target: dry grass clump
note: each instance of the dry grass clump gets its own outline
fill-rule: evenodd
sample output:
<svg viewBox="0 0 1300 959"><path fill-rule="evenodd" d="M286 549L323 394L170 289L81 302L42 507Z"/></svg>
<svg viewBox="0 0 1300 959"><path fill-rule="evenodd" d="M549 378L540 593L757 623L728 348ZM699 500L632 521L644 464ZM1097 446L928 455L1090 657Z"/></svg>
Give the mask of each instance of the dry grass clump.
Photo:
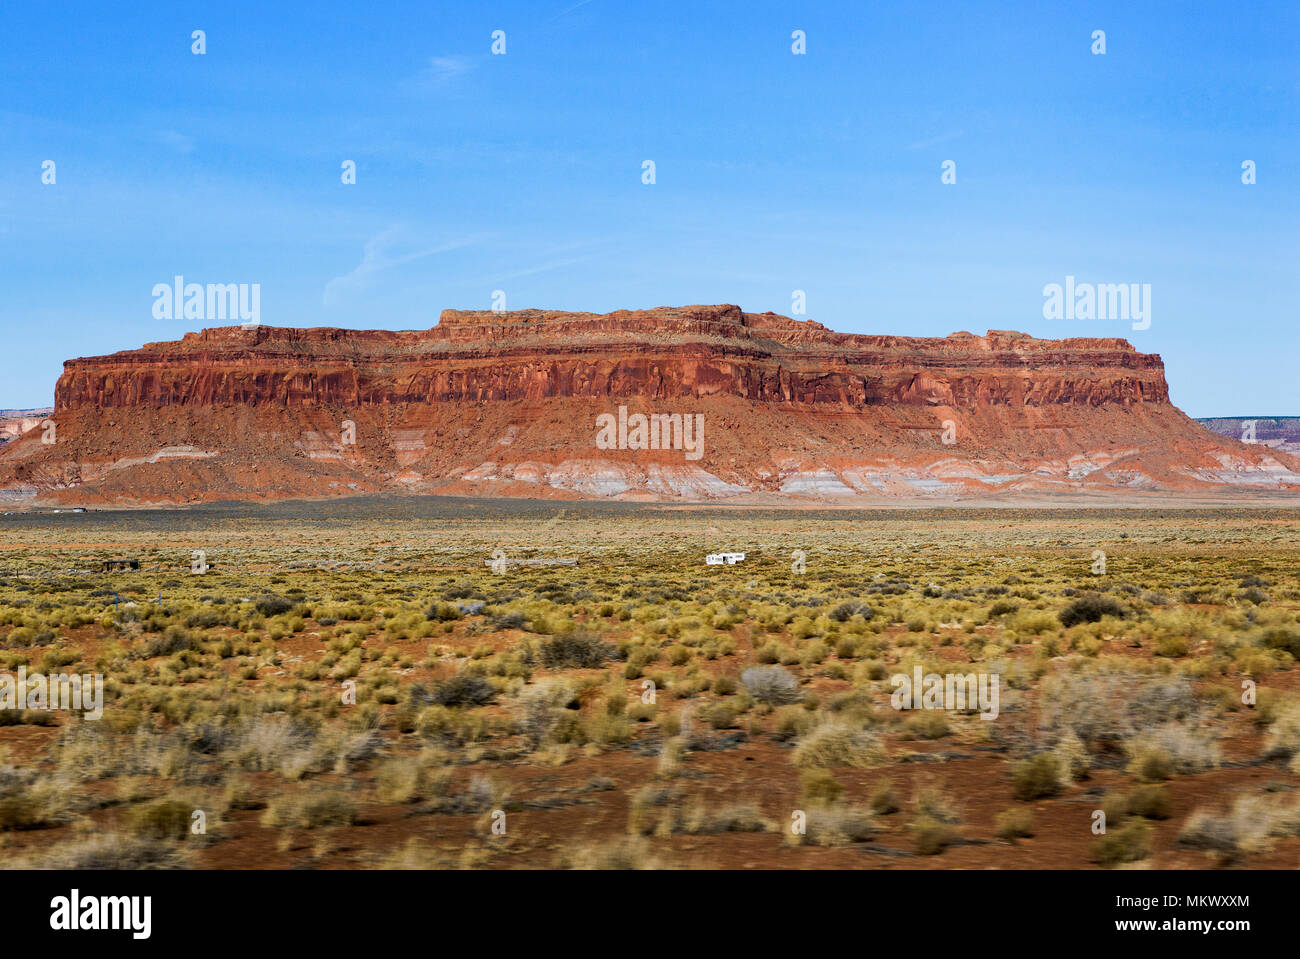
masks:
<svg viewBox="0 0 1300 959"><path fill-rule="evenodd" d="M350 826L358 820L358 811L355 803L345 795L336 791L317 792L309 791L280 796L272 800L262 818L263 824L275 827L315 828L326 826Z"/></svg>
<svg viewBox="0 0 1300 959"><path fill-rule="evenodd" d="M809 768L802 771L801 777L802 795L805 803L812 805L832 805L842 796L844 789L843 785L836 780L829 770L817 768Z"/></svg>
<svg viewBox="0 0 1300 959"><path fill-rule="evenodd" d="M378 869L402 871L465 870L482 868L489 860L492 852L482 846L466 845L456 853L434 848L422 840L411 838L406 843L383 856L375 865Z"/></svg>
<svg viewBox="0 0 1300 959"><path fill-rule="evenodd" d="M1066 730L1052 751L1060 763L1062 782L1083 780L1089 777L1092 761L1086 746L1072 730Z"/></svg>
<svg viewBox="0 0 1300 959"><path fill-rule="evenodd" d="M844 722L832 720L818 726L801 738L794 752L793 763L798 768L836 767L871 768L882 764L885 760L885 751L877 734L869 730L857 728Z"/></svg>
<svg viewBox="0 0 1300 959"><path fill-rule="evenodd" d="M963 820L955 804L941 787L925 778L917 783L911 802L913 817L908 829L913 839L914 851L919 855L937 855L960 837L955 827Z"/></svg>
<svg viewBox="0 0 1300 959"><path fill-rule="evenodd" d="M801 699L797 679L784 668L773 666L766 667L752 667L741 673L741 681L754 700L771 705L784 705L794 703Z"/></svg>
<svg viewBox="0 0 1300 959"><path fill-rule="evenodd" d="M1100 865L1107 868L1144 859L1150 854L1152 830L1149 825L1135 818L1125 823L1118 828L1110 830L1092 844L1093 859Z"/></svg>
<svg viewBox="0 0 1300 959"><path fill-rule="evenodd" d="M917 815L908 827L913 839L913 848L917 855L937 855L950 845L959 836L952 825L925 815Z"/></svg>
<svg viewBox="0 0 1300 959"><path fill-rule="evenodd" d="M1028 838L1034 836L1033 815L1031 810L1018 807L1013 807L998 813L994 820L996 836L1005 841L1013 843L1019 838Z"/></svg>
<svg viewBox="0 0 1300 959"><path fill-rule="evenodd" d="M549 680L524 688L519 697L519 729L536 748L549 741L564 742L573 739L573 732L578 722L574 707L578 705L575 688L570 684L559 680Z"/></svg>
<svg viewBox="0 0 1300 959"><path fill-rule="evenodd" d="M729 804L717 809L709 809L702 797L686 800L681 787L654 784L642 788L633 796L629 812L628 829L631 834L666 836L676 834L701 835L735 832L768 832L775 828L752 803Z"/></svg>
<svg viewBox="0 0 1300 959"><path fill-rule="evenodd" d="M544 666L551 669L572 668L596 668L604 665L613 655L614 649L594 634L580 629L575 629L538 644L538 656Z"/></svg>
<svg viewBox="0 0 1300 959"><path fill-rule="evenodd" d="M629 870L653 870L665 868L655 857L653 847L650 841L638 836L630 836L606 842L580 843L562 850L555 856L555 866L560 869L616 871Z"/></svg>
<svg viewBox="0 0 1300 959"><path fill-rule="evenodd" d="M1080 623L1090 623L1097 622L1106 617L1124 618L1128 611L1119 603L1109 597L1091 594L1079 598L1062 609L1058 615L1061 624L1067 628Z"/></svg>
<svg viewBox="0 0 1300 959"><path fill-rule="evenodd" d="M193 808L191 804L171 799L159 799L133 807L129 810L126 819L128 830L135 836L144 838L181 840L191 834Z"/></svg>
<svg viewBox="0 0 1300 959"><path fill-rule="evenodd" d="M873 788L869 800L869 805L873 812L879 815L888 815L901 810L901 801L894 790L892 781L887 778L882 780Z"/></svg>
<svg viewBox="0 0 1300 959"><path fill-rule="evenodd" d="M868 809L851 805L816 806L800 811L803 815L802 831L798 831L793 821L786 836L786 841L792 845L839 846L868 841L878 832L874 817Z"/></svg>
<svg viewBox="0 0 1300 959"><path fill-rule="evenodd" d="M1151 782L1169 779L1175 774L1190 774L1217 767L1222 759L1220 749L1215 739L1214 730L1185 723L1168 723L1141 731L1124 744L1130 757L1129 772L1144 781Z"/></svg>
<svg viewBox="0 0 1300 959"><path fill-rule="evenodd" d="M1268 731L1263 748L1264 755L1286 757L1290 759L1290 767L1293 772L1300 772L1300 700L1287 699L1274 708L1273 719Z"/></svg>
<svg viewBox="0 0 1300 959"><path fill-rule="evenodd" d="M750 803L736 803L727 805L715 810L707 811L699 819L689 823L685 831L690 834L732 833L739 832L768 832L773 830L773 824L764 817L756 806Z"/></svg>
<svg viewBox="0 0 1300 959"><path fill-rule="evenodd" d="M65 824L73 818L73 783L64 777L42 777L32 770L23 770L10 766L0 767L0 832L39 829Z"/></svg>
<svg viewBox="0 0 1300 959"><path fill-rule="evenodd" d="M496 688L482 676L471 674L461 673L437 684L432 693L427 697L429 702L443 707L470 707L486 705L494 700L497 694Z"/></svg>
<svg viewBox="0 0 1300 959"><path fill-rule="evenodd" d="M10 859L6 864L10 869L71 870L133 870L190 868L191 856L180 844L157 839L109 832L69 840L48 846L36 845Z"/></svg>
<svg viewBox="0 0 1300 959"><path fill-rule="evenodd" d="M902 724L902 737L906 739L923 740L936 740L949 735L951 729L947 716L941 711L922 711L908 717Z"/></svg>
<svg viewBox="0 0 1300 959"><path fill-rule="evenodd" d="M1208 713L1207 703L1197 695L1189 678L1145 670L1130 663L1105 659L1095 662L1080 662L1067 672L1054 674L1043 679L1040 696L1043 726L1060 738L1069 736L1077 739L1088 751L1128 743L1131 754L1150 748L1163 748L1180 768L1208 768L1217 764L1217 747L1213 742L1213 731L1203 723Z"/></svg>
<svg viewBox="0 0 1300 959"><path fill-rule="evenodd" d="M404 804L414 802L424 795L427 777L424 765L417 759L406 757L396 757L384 761L376 770L376 794L381 802L388 804Z"/></svg>
<svg viewBox="0 0 1300 959"><path fill-rule="evenodd" d="M1223 861L1232 861L1242 856L1266 852L1272 848L1274 839L1300 835L1300 803L1258 795L1239 796L1226 813L1217 813L1198 808L1190 814L1179 833L1178 844L1217 853Z"/></svg>
<svg viewBox="0 0 1300 959"><path fill-rule="evenodd" d="M1053 796L1060 792L1064 781L1068 776L1068 770L1058 755L1053 752L1044 752L1017 763L1012 768L1013 793L1016 800L1027 801Z"/></svg>

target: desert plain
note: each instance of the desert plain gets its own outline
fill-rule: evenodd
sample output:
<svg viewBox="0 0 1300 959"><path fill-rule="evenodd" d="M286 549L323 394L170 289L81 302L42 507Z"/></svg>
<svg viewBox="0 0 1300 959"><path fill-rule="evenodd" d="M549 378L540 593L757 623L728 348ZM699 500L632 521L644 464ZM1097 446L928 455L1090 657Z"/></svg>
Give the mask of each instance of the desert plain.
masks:
<svg viewBox="0 0 1300 959"><path fill-rule="evenodd" d="M0 672L102 676L102 715L17 704L0 712L0 845L7 866L149 868L842 868L847 869L1294 868L1300 855L1300 510L1293 508L1072 508L782 509L396 496L266 504L214 503L187 509L19 512L0 517ZM976 702L897 709L899 679L919 673L996 681L996 716ZM744 552L735 565L706 565L708 553Z"/></svg>

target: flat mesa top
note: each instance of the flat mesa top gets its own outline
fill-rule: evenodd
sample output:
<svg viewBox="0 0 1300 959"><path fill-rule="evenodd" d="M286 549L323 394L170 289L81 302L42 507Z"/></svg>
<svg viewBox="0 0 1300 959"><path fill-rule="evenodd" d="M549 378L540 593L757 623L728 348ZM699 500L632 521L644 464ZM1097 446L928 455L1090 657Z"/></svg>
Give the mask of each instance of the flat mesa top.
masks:
<svg viewBox="0 0 1300 959"><path fill-rule="evenodd" d="M160 341L110 355L147 362L151 356L178 356L193 354L291 355L412 358L418 355L545 345L548 350L622 344L656 344L682 348L694 343L737 346L796 355L843 351L898 355L939 354L967 357L1030 354L1041 357L1077 354L1147 357L1120 337L1077 337L1044 340L1011 330L988 330L983 336L960 330L943 337L926 337L839 333L813 320L797 319L770 312L749 314L733 303L616 311L605 313L528 309L505 311L443 309L436 325L424 330L349 329L336 327L222 326L184 333L179 340ZM71 364L106 360L104 356L67 361Z"/></svg>

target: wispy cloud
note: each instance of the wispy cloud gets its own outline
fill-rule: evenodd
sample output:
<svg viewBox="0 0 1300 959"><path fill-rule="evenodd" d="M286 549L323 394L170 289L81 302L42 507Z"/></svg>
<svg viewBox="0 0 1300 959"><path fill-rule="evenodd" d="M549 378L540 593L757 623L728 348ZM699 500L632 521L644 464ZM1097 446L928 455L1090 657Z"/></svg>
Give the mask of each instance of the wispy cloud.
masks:
<svg viewBox="0 0 1300 959"><path fill-rule="evenodd" d="M594 259L597 254L588 254L581 256L549 261L544 263L502 274L498 274L485 278L492 282L496 282L544 273Z"/></svg>
<svg viewBox="0 0 1300 959"><path fill-rule="evenodd" d="M403 227L394 226L371 238L365 244L361 261L354 269L327 282L323 292L323 304L327 309L339 305L351 295L364 290L372 284L378 275L397 267L431 256L471 246L481 241L482 235L466 236L431 246L413 249Z"/></svg>
<svg viewBox="0 0 1300 959"><path fill-rule="evenodd" d="M422 70L404 84L409 88L428 91L445 88L456 80L470 71L474 64L470 58L461 56L436 56L430 58Z"/></svg>
<svg viewBox="0 0 1300 959"><path fill-rule="evenodd" d="M545 243L525 243L522 250L517 248L510 256L516 262L527 263L528 259L542 259L532 265L522 265L517 268L489 274L478 278L480 282L500 283L505 281L559 270L608 255L611 245L618 242L618 236L607 235L590 237L567 243L555 244L548 239Z"/></svg>
<svg viewBox="0 0 1300 959"><path fill-rule="evenodd" d="M963 131L953 131L907 145L904 149L909 151L928 148L934 146L954 140L963 136Z"/></svg>
<svg viewBox="0 0 1300 959"><path fill-rule="evenodd" d="M574 4L563 10L558 14L550 19L549 24L594 1L592 0L580 0L580 2Z"/></svg>

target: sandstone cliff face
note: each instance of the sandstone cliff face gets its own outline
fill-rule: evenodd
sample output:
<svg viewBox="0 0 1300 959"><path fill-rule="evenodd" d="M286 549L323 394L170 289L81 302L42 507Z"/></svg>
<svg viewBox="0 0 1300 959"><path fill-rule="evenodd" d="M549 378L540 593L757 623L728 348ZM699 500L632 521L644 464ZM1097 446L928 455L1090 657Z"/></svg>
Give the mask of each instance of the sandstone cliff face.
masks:
<svg viewBox="0 0 1300 959"><path fill-rule="evenodd" d="M587 397L701 398L723 394L760 402L847 405L1018 405L1168 402L1160 357L1138 353L1122 339L1037 340L1017 333L993 332L982 338L963 333L932 339L835 334L818 324L722 306L625 312L602 315L527 311L507 313L444 311L438 327L422 332L221 328L105 357L69 360L56 388L56 408L237 404L384 404Z"/></svg>
<svg viewBox="0 0 1300 959"><path fill-rule="evenodd" d="M819 324L722 305L592 314L529 310L503 313L446 310L433 330L404 332L230 327L211 329L109 356L69 360L56 388L57 445L23 437L0 453L0 495L95 502L175 502L243 496L267 498L396 490L556 497L825 499L938 498L1040 491L1123 491L1225 487L1300 489L1299 462L1272 450L1235 443L1199 427L1170 404L1160 357L1137 352L1122 338L1039 340L1012 331L919 338L838 334ZM598 442L596 424L623 406L624 414L698 416L703 439L697 451Z"/></svg>

